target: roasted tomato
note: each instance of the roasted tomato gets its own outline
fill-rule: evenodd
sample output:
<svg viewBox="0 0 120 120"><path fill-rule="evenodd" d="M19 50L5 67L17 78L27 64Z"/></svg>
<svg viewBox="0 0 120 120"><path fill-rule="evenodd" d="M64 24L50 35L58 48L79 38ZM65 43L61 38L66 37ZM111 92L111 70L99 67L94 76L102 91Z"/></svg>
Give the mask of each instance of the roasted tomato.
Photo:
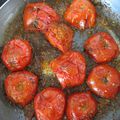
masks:
<svg viewBox="0 0 120 120"><path fill-rule="evenodd" d="M72 44L73 37L73 33L72 29L65 24L61 23L55 23L51 24L48 28L48 29L45 34L45 35L47 39L51 44L52 45L60 50L60 51L65 52L69 50L71 48Z"/></svg>
<svg viewBox="0 0 120 120"><path fill-rule="evenodd" d="M32 56L32 48L28 41L24 40L23 40L17 39L19 40L12 40L7 43L4 47L2 54L2 59L7 68L12 71L16 71L24 69L24 67L26 67L29 63L30 65L30 63Z"/></svg>
<svg viewBox="0 0 120 120"><path fill-rule="evenodd" d="M26 5L24 12L23 21L24 19L24 26L25 30L34 31L44 31L50 23L59 21L59 17L57 13L48 5L47 4L42 2L37 2L39 3L30 3Z"/></svg>
<svg viewBox="0 0 120 120"><path fill-rule="evenodd" d="M67 105L67 116L68 120L91 120L95 115L97 111L97 103L91 95L90 92L85 92L87 93L75 93L68 98Z"/></svg>
<svg viewBox="0 0 120 120"><path fill-rule="evenodd" d="M90 28L94 26L95 25L96 17L96 10L92 3L91 4L90 0L73 0L72 4L68 7L66 11L64 16L65 20L69 22L69 23L75 27L76 27L82 30L86 28Z"/></svg>
<svg viewBox="0 0 120 120"><path fill-rule="evenodd" d="M51 62L50 65L53 71L56 75L60 83L63 88L76 86L81 85L84 81L85 76L86 72L86 63L84 57L78 52L72 51L70 51L68 52L63 55L62 55Z"/></svg>
<svg viewBox="0 0 120 120"><path fill-rule="evenodd" d="M37 95L34 100L34 107L36 115L37 120L61 120L63 116L64 112L65 104L65 97L64 93L60 90L61 89L55 88L50 87L45 89Z"/></svg>
<svg viewBox="0 0 120 120"><path fill-rule="evenodd" d="M35 94L37 90L38 84L38 80L37 76L30 72L26 71L18 71L20 72L16 72L12 73L9 75L8 76L5 80L4 82L5 86L5 90L8 98L14 103L24 107L26 105L33 99Z"/></svg>
<svg viewBox="0 0 120 120"><path fill-rule="evenodd" d="M86 41L84 47L86 51L97 63L108 62L112 60L113 58L117 57L118 53L119 53L119 49L118 46L113 38L107 33L103 32L100 32L95 34L87 40Z"/></svg>
<svg viewBox="0 0 120 120"><path fill-rule="evenodd" d="M89 75L88 78L87 83L91 90L96 94L102 97L110 99L115 97L118 92L120 84L120 79L118 71L114 68L106 64L102 65L100 65L94 68L93 69Z"/></svg>

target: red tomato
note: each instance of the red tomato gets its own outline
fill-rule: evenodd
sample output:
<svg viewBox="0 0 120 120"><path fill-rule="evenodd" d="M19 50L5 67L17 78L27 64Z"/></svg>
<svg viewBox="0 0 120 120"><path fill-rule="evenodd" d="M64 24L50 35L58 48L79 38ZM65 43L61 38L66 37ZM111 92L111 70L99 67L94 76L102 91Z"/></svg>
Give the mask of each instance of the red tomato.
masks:
<svg viewBox="0 0 120 120"><path fill-rule="evenodd" d="M92 3L91 4L90 0L73 0L72 4L68 7L66 11L64 16L65 20L69 22L69 23L75 27L79 28L80 29L90 28L94 26L95 25L96 17L96 10Z"/></svg>
<svg viewBox="0 0 120 120"><path fill-rule="evenodd" d="M9 75L8 76L5 80L4 82L5 86L5 90L8 98L13 102L24 107L26 105L33 99L35 94L37 90L38 84L38 80L37 76L30 72L26 71L18 71L20 72L16 72L12 73Z"/></svg>
<svg viewBox="0 0 120 120"><path fill-rule="evenodd" d="M110 99L115 97L118 92L120 84L120 79L118 71L114 68L106 64L102 65L100 65L94 68L93 69L89 75L88 78L87 83L91 90L96 94L102 97Z"/></svg>
<svg viewBox="0 0 120 120"><path fill-rule="evenodd" d="M60 83L63 88L76 86L81 85L84 81L85 76L86 72L86 63L84 58L79 52L71 51L69 52L68 52L52 61L50 65L53 71L56 75Z"/></svg>
<svg viewBox="0 0 120 120"><path fill-rule="evenodd" d="M113 38L107 33L103 32L101 32L94 34L94 35L87 40L86 39L85 45L85 47L84 45L86 51L97 63L108 62L110 61L118 55L119 51L119 50L118 46Z"/></svg>
<svg viewBox="0 0 120 120"><path fill-rule="evenodd" d="M36 31L44 31L50 23L59 21L59 17L57 13L48 5L47 4L42 2L37 2L39 3L30 3L26 5L24 12L23 21L24 19L24 26L25 30Z"/></svg>
<svg viewBox="0 0 120 120"><path fill-rule="evenodd" d="M97 111L97 103L94 99L89 92L85 93L76 93L72 95L68 98L67 105L67 116L68 120L91 120L95 115Z"/></svg>
<svg viewBox="0 0 120 120"><path fill-rule="evenodd" d="M32 48L28 41L24 40L23 40L17 39L19 40L12 40L7 43L4 47L2 54L2 59L7 68L12 71L16 71L24 69L29 63L30 65L30 63L32 56Z"/></svg>
<svg viewBox="0 0 120 120"><path fill-rule="evenodd" d="M48 29L45 34L46 37L51 44L52 45L57 48L63 52L65 52L69 50L71 48L72 44L73 37L73 33L72 29L65 24L61 23L55 23L51 24L48 28Z"/></svg>
<svg viewBox="0 0 120 120"><path fill-rule="evenodd" d="M63 116L64 112L65 104L65 96L63 92L59 89L58 88L54 88L50 87L51 88L47 88L45 89L36 96L34 100L34 107L36 115L37 120L61 120Z"/></svg>

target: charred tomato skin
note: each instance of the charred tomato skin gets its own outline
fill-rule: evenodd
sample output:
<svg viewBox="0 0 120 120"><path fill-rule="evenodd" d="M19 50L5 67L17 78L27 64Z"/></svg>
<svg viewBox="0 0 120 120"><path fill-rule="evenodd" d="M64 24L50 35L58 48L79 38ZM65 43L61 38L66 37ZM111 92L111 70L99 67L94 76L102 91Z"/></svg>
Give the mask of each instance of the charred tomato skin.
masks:
<svg viewBox="0 0 120 120"><path fill-rule="evenodd" d="M14 71L23 70L26 66L30 64L32 57L32 48L30 44L27 40L16 39L12 39L14 40L9 41L4 47L3 49L1 59L2 57L3 62L9 70Z"/></svg>
<svg viewBox="0 0 120 120"><path fill-rule="evenodd" d="M38 87L38 77L32 73L27 71L21 71L17 72L14 72L8 75L4 82L5 87L5 91L8 98L10 100L14 103L23 107L28 104L30 103L30 102L34 97Z"/></svg>
<svg viewBox="0 0 120 120"><path fill-rule="evenodd" d="M63 23L53 23L51 24L50 24L46 32L45 31L45 35L47 39L50 43L52 45L57 48L64 53L71 49L72 45L73 37L73 33L72 29L65 24Z"/></svg>
<svg viewBox="0 0 120 120"><path fill-rule="evenodd" d="M109 65L105 64L101 65L99 65L94 68L93 69L90 73L87 80L87 83L91 90L97 95L104 98L111 99L115 98L119 90L120 83L120 79L118 71L114 68Z"/></svg>
<svg viewBox="0 0 120 120"><path fill-rule="evenodd" d="M84 47L87 53L93 58L95 62L100 63L110 62L113 59L118 56L119 52L119 49L117 44L113 38L112 37L112 36L105 32L99 32L97 33L92 36L87 40L85 42Z"/></svg>
<svg viewBox="0 0 120 120"><path fill-rule="evenodd" d="M53 22L58 22L60 17L59 16L55 11L53 8L52 8L47 4L43 2L39 2L37 3L28 3L25 8L24 11L23 19L24 23L24 27L26 31L39 31L44 32L44 30L46 30L49 24L51 24Z"/></svg>
<svg viewBox="0 0 120 120"><path fill-rule="evenodd" d="M74 51L69 51L64 54L60 56L52 61L51 60L50 67L51 67L53 71L56 75L63 89L67 87L71 87L78 86L82 84L83 84L85 78L86 72L86 63L85 59L80 52Z"/></svg>
<svg viewBox="0 0 120 120"><path fill-rule="evenodd" d="M83 93L75 93L69 96L68 100L67 101L67 107L66 112L68 120L91 120L95 115L97 111L97 103L96 101L92 96L90 92L85 92Z"/></svg>
<svg viewBox="0 0 120 120"><path fill-rule="evenodd" d="M85 30L83 29L94 27L96 22L96 17L97 15L96 10L94 6L90 1L91 0L73 0L73 1L69 7L67 9L64 15L65 20L71 24L73 26L81 30Z"/></svg>
<svg viewBox="0 0 120 120"><path fill-rule="evenodd" d="M45 88L44 90L37 94L34 100L34 107L37 120L61 120L63 116L66 102L64 93L59 89L57 88L51 87L47 87L49 88Z"/></svg>

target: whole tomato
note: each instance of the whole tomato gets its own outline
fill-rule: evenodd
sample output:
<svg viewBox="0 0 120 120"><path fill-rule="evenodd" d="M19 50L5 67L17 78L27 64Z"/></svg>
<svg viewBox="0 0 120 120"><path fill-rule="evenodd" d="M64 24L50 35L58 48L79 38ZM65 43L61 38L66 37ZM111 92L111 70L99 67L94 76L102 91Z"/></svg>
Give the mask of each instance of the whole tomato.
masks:
<svg viewBox="0 0 120 120"><path fill-rule="evenodd" d="M95 115L97 111L97 103L93 97L92 97L90 92L85 92L87 93L75 93L69 96L68 100L67 101L67 116L68 120L92 120L92 119Z"/></svg>
<svg viewBox="0 0 120 120"><path fill-rule="evenodd" d="M56 75L62 87L62 88L71 87L77 86L82 84L84 81L86 73L86 64L85 59L81 54L80 52L74 51L71 51L67 52L64 54L60 56L51 62L50 65L53 71Z"/></svg>
<svg viewBox="0 0 120 120"><path fill-rule="evenodd" d="M30 44L27 40L15 39L14 39L10 41L4 46L2 54L2 59L4 63L9 70L14 71L23 70L26 66L30 64L32 56L32 48Z"/></svg>
<svg viewBox="0 0 120 120"><path fill-rule="evenodd" d="M106 64L102 64L104 65L98 65L97 67L93 68L93 69L90 73L87 80L87 83L90 88L93 92L99 96L109 99L110 99L114 98L117 94L119 89L120 83L120 77L118 71L114 68Z"/></svg>
<svg viewBox="0 0 120 120"><path fill-rule="evenodd" d="M118 56L119 52L119 50L118 46L115 41L108 33L104 32L99 32L97 33L92 36L87 40L86 39L84 47L86 51L97 63L108 62L112 60L113 59Z"/></svg>
<svg viewBox="0 0 120 120"><path fill-rule="evenodd" d="M8 98L9 99L14 103L19 105L23 107L29 103L34 97L37 90L38 84L38 77L32 73L27 71L21 71L17 72L14 72L9 75L8 76L5 80L4 82L5 86L5 90Z"/></svg>
<svg viewBox="0 0 120 120"><path fill-rule="evenodd" d="M37 120L61 120L63 116L65 107L65 96L63 92L60 89L56 88L51 87L44 89L44 90L37 94L34 100L34 107Z"/></svg>
<svg viewBox="0 0 120 120"><path fill-rule="evenodd" d="M73 0L73 1L69 7L67 9L64 16L65 20L67 21L73 26L82 30L87 29L85 28L90 28L94 26L96 21L96 10L94 6L91 2L90 0Z"/></svg>
<svg viewBox="0 0 120 120"><path fill-rule="evenodd" d="M51 44L52 45L57 48L64 53L68 51L70 48L71 50L73 38L73 33L72 29L65 24L63 23L52 23L52 25L51 23L45 33L45 35L47 39Z"/></svg>
<svg viewBox="0 0 120 120"><path fill-rule="evenodd" d="M50 6L43 2L40 2L36 3L28 3L25 8L24 11L23 19L24 23L24 27L26 31L42 31L42 32L47 29L48 25L52 23L53 22L55 22L59 21L59 16L55 11L55 10L50 7Z"/></svg>

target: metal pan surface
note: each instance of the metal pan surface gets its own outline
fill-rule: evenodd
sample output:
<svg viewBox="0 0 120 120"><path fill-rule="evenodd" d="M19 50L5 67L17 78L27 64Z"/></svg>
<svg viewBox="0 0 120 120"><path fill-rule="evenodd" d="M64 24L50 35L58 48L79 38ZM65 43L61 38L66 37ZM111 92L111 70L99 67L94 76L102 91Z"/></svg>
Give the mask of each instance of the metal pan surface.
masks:
<svg viewBox="0 0 120 120"><path fill-rule="evenodd" d="M33 33L25 32L23 28L23 22L22 18L24 6L29 2L34 2L43 1L41 0L9 0L1 7L0 8L0 53L1 55L4 44L8 42L11 38L16 37L20 37L29 40L33 48L33 58L31 63L26 69L30 71L31 71L39 76L39 91L49 86L53 86L60 87L60 86L55 76L52 72L48 65L49 65L50 61L61 54L61 53L50 45L45 39L44 35L40 33ZM120 1L118 0L111 0L111 3L107 0L92 0L93 3L96 7L98 15L97 22L96 26L94 28L85 30L86 31L80 31L74 28L71 29L73 29L75 33L74 38L72 49L75 50L80 51L85 57L87 61L88 66L87 67L87 76L89 72L96 65L93 60L90 59L85 53L83 48L83 44L86 39L93 34L99 31L105 31L111 34L114 38L120 47ZM11 104L10 103L7 99L4 90L4 80L9 73L10 73L3 64L0 58L0 120L35 120L34 114L33 107L32 103L27 106L23 109L15 105ZM120 120L120 94L113 100L109 100L98 97L94 95L98 102L98 112L94 120ZM62 17L66 8L71 2L73 0L46 0L45 2L49 3L58 13ZM64 92L68 95L74 92L83 91L85 91L89 89L86 84L83 84L82 86L64 90ZM120 71L120 55L118 58L109 63L110 64L115 67ZM64 19L60 20L65 23ZM62 119L66 120L66 116Z"/></svg>

